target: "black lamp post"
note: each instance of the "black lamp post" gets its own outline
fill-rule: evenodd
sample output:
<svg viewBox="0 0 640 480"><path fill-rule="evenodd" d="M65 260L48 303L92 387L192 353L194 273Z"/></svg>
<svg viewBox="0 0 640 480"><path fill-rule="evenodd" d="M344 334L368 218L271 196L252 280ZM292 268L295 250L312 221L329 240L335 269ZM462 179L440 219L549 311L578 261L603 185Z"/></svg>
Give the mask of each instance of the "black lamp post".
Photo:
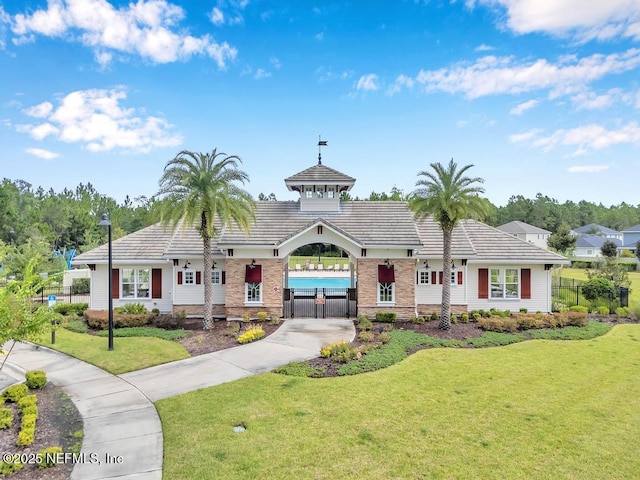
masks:
<svg viewBox="0 0 640 480"><path fill-rule="evenodd" d="M12 226L8 232L9 238L9 244L11 247L13 240L14 235L15 237L15 231Z"/></svg>
<svg viewBox="0 0 640 480"><path fill-rule="evenodd" d="M112 282L113 278L112 263L112 225L106 213L102 213L102 218L98 225L101 226L107 226L108 232L108 350L111 351L114 349L113 342L113 330L114 326L113 317L113 287Z"/></svg>

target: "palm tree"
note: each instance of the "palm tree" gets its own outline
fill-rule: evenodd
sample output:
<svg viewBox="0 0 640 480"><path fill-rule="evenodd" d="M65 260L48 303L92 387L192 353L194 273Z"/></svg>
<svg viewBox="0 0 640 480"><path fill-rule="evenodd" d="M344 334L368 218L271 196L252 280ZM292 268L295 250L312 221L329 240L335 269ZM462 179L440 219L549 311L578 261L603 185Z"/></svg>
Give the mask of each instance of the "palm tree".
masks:
<svg viewBox="0 0 640 480"><path fill-rule="evenodd" d="M204 329L211 329L213 320L212 309L212 287L210 275L213 266L211 247L211 241L219 229L236 225L244 229L247 234L254 217L254 202L250 194L237 185L250 181L248 175L237 168L242 159L234 155L229 156L215 149L210 153L206 154L182 151L165 165L164 172L160 180L160 190L158 194L162 199L160 206L160 221L175 231L180 223L183 229L195 226L203 240L204 272Z"/></svg>
<svg viewBox="0 0 640 480"><path fill-rule="evenodd" d="M441 314L439 328L448 331L451 327L450 317L451 273L451 247L453 230L461 220L470 218L481 219L487 214L489 205L487 201L479 196L485 189L474 184L485 182L482 178L469 178L463 174L474 165L467 165L458 170L456 163L452 159L446 167L439 163L430 163L432 171L419 171L418 176L423 177L416 182L416 186L421 187L412 192L409 205L413 212L416 220L422 220L430 216L439 224L443 234L443 273Z"/></svg>

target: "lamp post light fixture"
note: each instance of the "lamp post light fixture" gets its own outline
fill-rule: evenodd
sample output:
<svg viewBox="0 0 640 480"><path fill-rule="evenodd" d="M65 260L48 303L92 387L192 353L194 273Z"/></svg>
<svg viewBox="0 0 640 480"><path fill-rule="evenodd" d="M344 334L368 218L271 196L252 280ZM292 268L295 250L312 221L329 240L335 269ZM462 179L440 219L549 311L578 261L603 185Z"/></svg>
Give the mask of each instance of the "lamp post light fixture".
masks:
<svg viewBox="0 0 640 480"><path fill-rule="evenodd" d="M108 350L111 351L114 349L113 342L113 331L114 327L113 314L113 284L112 255L112 225L106 213L103 213L101 221L97 224L100 226L107 226L108 232Z"/></svg>

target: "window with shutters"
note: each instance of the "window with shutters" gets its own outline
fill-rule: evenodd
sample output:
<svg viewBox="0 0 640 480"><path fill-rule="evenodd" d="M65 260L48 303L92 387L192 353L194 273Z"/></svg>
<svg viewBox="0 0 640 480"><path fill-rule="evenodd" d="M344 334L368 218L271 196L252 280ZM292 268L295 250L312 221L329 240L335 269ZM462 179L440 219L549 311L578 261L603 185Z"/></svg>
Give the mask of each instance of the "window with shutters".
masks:
<svg viewBox="0 0 640 480"><path fill-rule="evenodd" d="M418 283L421 285L427 285L430 283L429 280L429 271L425 270L422 270L418 272Z"/></svg>
<svg viewBox="0 0 640 480"><path fill-rule="evenodd" d="M121 275L121 284L122 298L150 298L150 268L123 268Z"/></svg>
<svg viewBox="0 0 640 480"><path fill-rule="evenodd" d="M495 299L518 299L520 295L520 285L519 270L516 268L490 268L490 298Z"/></svg>
<svg viewBox="0 0 640 480"><path fill-rule="evenodd" d="M195 283L195 271L193 270L185 270L184 273L183 280L183 284L188 285L194 285Z"/></svg>

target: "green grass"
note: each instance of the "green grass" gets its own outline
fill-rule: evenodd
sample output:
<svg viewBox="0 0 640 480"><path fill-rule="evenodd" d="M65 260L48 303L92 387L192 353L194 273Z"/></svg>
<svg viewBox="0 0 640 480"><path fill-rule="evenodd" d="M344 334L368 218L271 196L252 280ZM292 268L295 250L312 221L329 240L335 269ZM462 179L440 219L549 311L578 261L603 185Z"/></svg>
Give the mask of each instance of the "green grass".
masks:
<svg viewBox="0 0 640 480"><path fill-rule="evenodd" d="M174 479L243 479L266 478L326 479L392 478L467 479L636 479L640 470L640 443L637 438L640 410L636 407L640 392L640 325L619 325L602 337L578 341L538 340L491 349L425 349L384 370L357 376L313 379L264 374L156 402L163 425L165 456L163 477ZM233 433L233 425L246 424L247 432Z"/></svg>
<svg viewBox="0 0 640 480"><path fill-rule="evenodd" d="M52 348L97 366L114 374L119 374L190 357L188 353L180 343L160 339L146 337L124 338L118 338L114 340L114 351L108 351L108 339L86 334L76 333L61 328L56 331L56 343L52 346L50 335L46 335L45 340L40 342L44 346Z"/></svg>

